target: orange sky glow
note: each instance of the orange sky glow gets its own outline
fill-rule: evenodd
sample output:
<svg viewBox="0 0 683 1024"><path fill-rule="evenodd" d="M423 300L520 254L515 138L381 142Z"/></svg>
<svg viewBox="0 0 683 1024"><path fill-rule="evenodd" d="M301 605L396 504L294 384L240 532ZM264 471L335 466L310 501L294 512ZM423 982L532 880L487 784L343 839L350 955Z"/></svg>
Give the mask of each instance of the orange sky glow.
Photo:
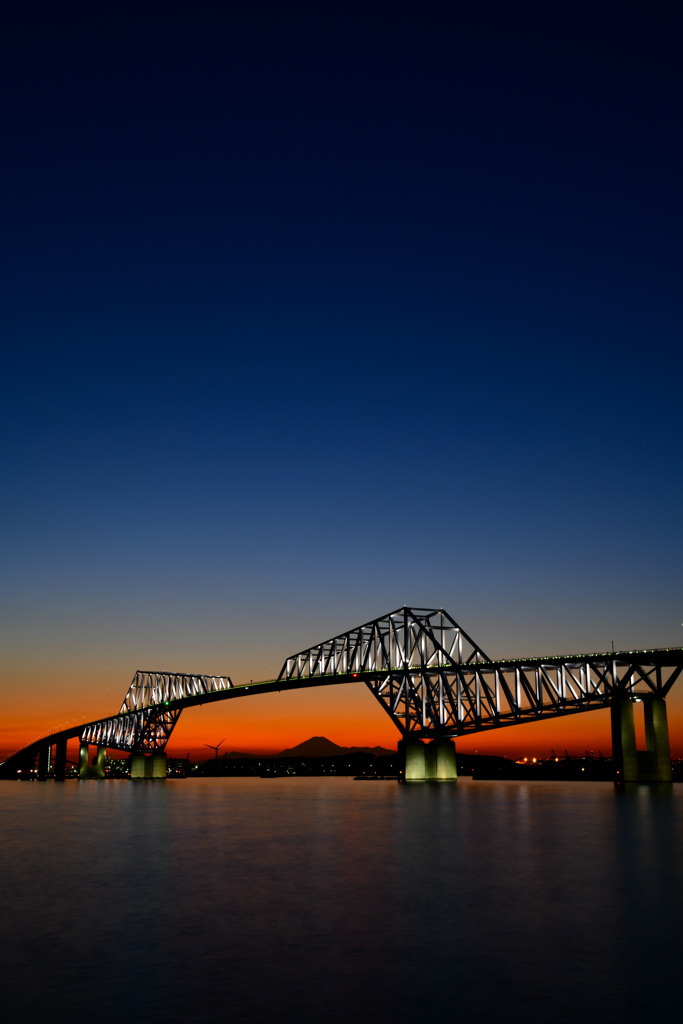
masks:
<svg viewBox="0 0 683 1024"><path fill-rule="evenodd" d="M324 736L341 746L381 746L394 750L400 737L389 717L363 684L349 684L305 690L260 695L184 710L168 744L168 755L181 757L189 753L193 759L212 756L208 745L224 740L220 753L234 750L271 755L314 736ZM36 686L34 695L27 686L18 687L5 702L5 713L0 736L0 757L4 757L42 735L82 720L88 721L118 709L126 688L114 674L83 690L79 687L46 693ZM480 733L457 739L457 749L464 753L487 753L511 756L549 756L552 750L559 754L567 750L573 756L583 755L586 750L611 755L609 711L603 710ZM672 755L683 756L683 694L674 687L667 702ZM636 729L639 748L644 748L642 706L636 706Z"/></svg>

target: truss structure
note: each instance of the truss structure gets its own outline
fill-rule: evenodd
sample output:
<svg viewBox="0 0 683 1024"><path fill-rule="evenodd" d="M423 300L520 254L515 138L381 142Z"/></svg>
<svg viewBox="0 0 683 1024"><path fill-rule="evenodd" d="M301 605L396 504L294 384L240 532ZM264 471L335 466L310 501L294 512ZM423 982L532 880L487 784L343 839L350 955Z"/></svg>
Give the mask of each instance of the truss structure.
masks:
<svg viewBox="0 0 683 1024"><path fill-rule="evenodd" d="M235 687L227 676L137 671L118 714L40 738L3 763L3 770L30 762L40 750L78 735L82 742L124 751L150 753L164 750L183 708L224 699L338 683L364 682L404 736L426 739L459 736L516 724L609 707L618 699L641 700L663 699L683 671L683 648L673 648L492 661L445 610L404 607L287 658L277 679Z"/></svg>
<svg viewBox="0 0 683 1024"><path fill-rule="evenodd" d="M181 706L171 709L145 708L139 711L121 714L86 725L81 732L81 742L131 752L150 753L163 751L182 711Z"/></svg>
<svg viewBox="0 0 683 1024"><path fill-rule="evenodd" d="M624 696L636 700L657 697L663 698L683 670L683 650L627 651L558 657L492 661L444 610L403 608L286 659L278 679L282 682L335 676L341 681L363 680L403 734L423 738L452 737L609 706L615 696Z"/></svg>
<svg viewBox="0 0 683 1024"><path fill-rule="evenodd" d="M213 676L137 670L120 709L121 714L161 704L167 701L176 700L229 689L233 684L228 676Z"/></svg>
<svg viewBox="0 0 683 1024"><path fill-rule="evenodd" d="M616 696L638 701L657 697L663 699L683 670L683 651L658 650L571 656L566 658L526 659L484 663L473 666L442 667L437 670L393 672L384 676L374 675L364 681L404 735L411 734L424 737L457 736L533 721L608 707Z"/></svg>
<svg viewBox="0 0 683 1024"><path fill-rule="evenodd" d="M485 663L489 660L480 648L444 610L418 609L404 607L286 659L277 679L285 681L329 676L343 676L364 673L403 673L414 667L423 672L456 665Z"/></svg>
<svg viewBox="0 0 683 1024"><path fill-rule="evenodd" d="M81 742L100 745L124 751L147 753L163 751L186 702L197 703L204 696L215 695L232 689L232 683L229 677L138 670L126 694L119 714L85 725L81 732Z"/></svg>

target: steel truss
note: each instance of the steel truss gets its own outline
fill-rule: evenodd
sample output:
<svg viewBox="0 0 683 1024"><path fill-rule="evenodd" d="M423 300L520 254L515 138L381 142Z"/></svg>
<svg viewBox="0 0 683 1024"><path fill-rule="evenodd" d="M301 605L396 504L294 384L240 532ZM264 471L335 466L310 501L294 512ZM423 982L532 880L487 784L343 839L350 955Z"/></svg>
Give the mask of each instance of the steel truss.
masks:
<svg viewBox="0 0 683 1024"><path fill-rule="evenodd" d="M655 697L664 698L682 671L683 652L651 651L554 659L493 662L472 668L466 667L428 671L393 673L364 680L401 731L426 737L456 736L607 707L618 694L635 700Z"/></svg>
<svg viewBox="0 0 683 1024"><path fill-rule="evenodd" d="M363 680L403 734L426 738L456 736L606 707L618 695L635 699L664 698L683 669L682 649L625 652L492 661L445 611L403 608L286 659L278 679L284 681L336 675L340 681Z"/></svg>
<svg viewBox="0 0 683 1024"><path fill-rule="evenodd" d="M176 700L228 689L233 685L229 677L146 671L138 670L127 692L120 710L121 714L160 704L165 701Z"/></svg>
<svg viewBox="0 0 683 1024"><path fill-rule="evenodd" d="M404 671L414 666L426 671L457 664L476 664L488 662L487 656L444 610L416 609L404 607L286 659L279 676L278 680L297 680L322 676Z"/></svg>
<svg viewBox="0 0 683 1024"><path fill-rule="evenodd" d="M81 731L81 742L109 747L124 751L147 753L163 751L182 711L185 699L195 701L203 696L230 690L233 685L229 677L146 671L138 670L125 696L119 715L87 724Z"/></svg>
<svg viewBox="0 0 683 1024"><path fill-rule="evenodd" d="M420 738L452 737L607 707L618 697L634 700L663 699L683 670L683 648L615 652L492 661L444 609L421 609L404 607L287 658L277 679L235 687L227 676L137 671L118 714L40 738L4 762L3 769L22 766L45 747L79 735L82 742L124 751L148 753L163 751L184 707L256 694L339 683L364 682L404 736Z"/></svg>
<svg viewBox="0 0 683 1024"><path fill-rule="evenodd" d="M149 707L138 711L121 714L86 725L81 732L81 742L126 751L147 753L163 751L182 711L182 707L165 710Z"/></svg>

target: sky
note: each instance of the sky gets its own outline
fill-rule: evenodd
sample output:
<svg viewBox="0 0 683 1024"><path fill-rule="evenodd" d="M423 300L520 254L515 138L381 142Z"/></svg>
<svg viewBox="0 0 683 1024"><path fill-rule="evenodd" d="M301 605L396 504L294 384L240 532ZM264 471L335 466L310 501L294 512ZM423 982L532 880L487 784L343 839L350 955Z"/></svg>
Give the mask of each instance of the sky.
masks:
<svg viewBox="0 0 683 1024"><path fill-rule="evenodd" d="M275 677L286 656L402 606L444 607L491 657L683 645L681 513L681 11L675 3L326 3L28 3L8 3L2 13L3 142L2 424L0 757L61 724L117 712L136 669L224 673L237 682ZM254 698L185 711L168 748L180 754L226 738L225 749L275 751L320 734L340 744L396 746L397 732L367 690L352 686ZM606 712L461 740L460 749L531 754L610 747ZM669 699L672 749L683 755L683 683Z"/></svg>

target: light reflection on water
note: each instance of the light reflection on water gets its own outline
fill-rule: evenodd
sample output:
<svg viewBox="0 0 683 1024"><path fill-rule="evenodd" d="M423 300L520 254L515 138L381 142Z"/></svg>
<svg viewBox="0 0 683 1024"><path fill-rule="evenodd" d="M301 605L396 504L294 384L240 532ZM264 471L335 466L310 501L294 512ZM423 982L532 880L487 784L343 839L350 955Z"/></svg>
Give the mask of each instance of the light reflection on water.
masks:
<svg viewBox="0 0 683 1024"><path fill-rule="evenodd" d="M104 1024L201 1022L234 1017L244 1022L418 1021L445 1014L475 1022L634 1022L678 1019L676 979L682 879L683 787L642 787L619 795L610 784L487 782L411 786L340 779L207 779L168 782L0 783L0 805L3 839L0 854L2 1000L11 1020L84 1010Z"/></svg>

